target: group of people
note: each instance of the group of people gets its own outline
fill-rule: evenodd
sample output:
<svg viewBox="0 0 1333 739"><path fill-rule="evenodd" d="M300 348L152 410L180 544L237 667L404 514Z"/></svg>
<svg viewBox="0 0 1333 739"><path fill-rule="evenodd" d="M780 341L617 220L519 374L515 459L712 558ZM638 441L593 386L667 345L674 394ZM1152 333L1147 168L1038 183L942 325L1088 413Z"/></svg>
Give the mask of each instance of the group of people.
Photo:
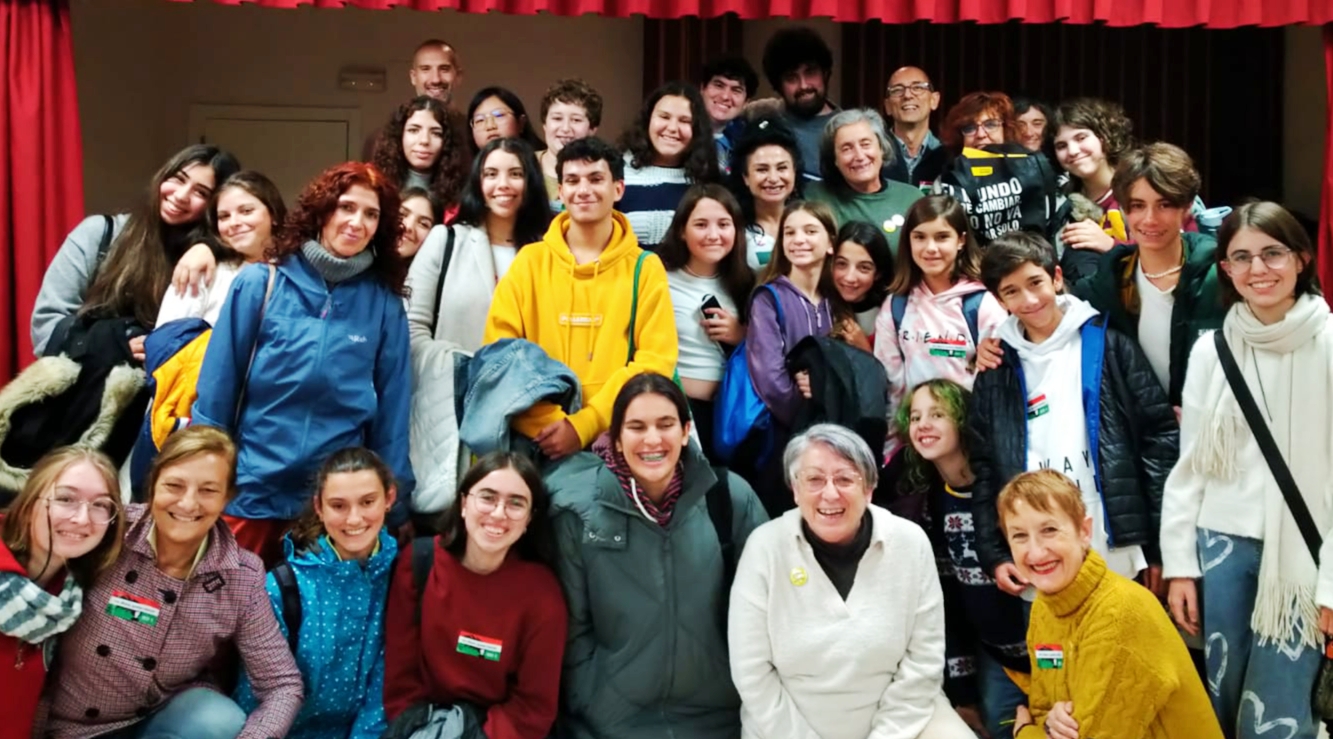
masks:
<svg viewBox="0 0 1333 739"><path fill-rule="evenodd" d="M90 217L72 231L47 273L31 322L39 360L0 395L0 480L16 482L0 535L0 662L15 661L0 697L0 737L239 737L871 739L1257 737L1275 727L1312 739L1318 726L1310 696L1333 623L1333 579L1321 570L1322 533L1333 529L1333 339L1308 234L1275 202L1242 203L1219 224L1197 205L1201 179L1186 151L1168 143L1137 144L1118 104L1083 98L1052 107L990 91L966 95L930 130L941 92L914 66L890 76L883 110L837 108L827 97L832 51L809 29L789 28L769 42L761 67L781 99L756 102L757 72L739 56L714 60L697 80L654 90L618 147L597 138L603 100L583 80L558 81L541 100L539 138L519 97L487 86L460 112L452 99L463 72L458 50L438 40L420 46L409 74L417 92L368 143L366 161L336 164L307 185L290 211L271 181L213 145L190 145L165 163L129 214ZM75 428L78 444L40 446Z"/></svg>

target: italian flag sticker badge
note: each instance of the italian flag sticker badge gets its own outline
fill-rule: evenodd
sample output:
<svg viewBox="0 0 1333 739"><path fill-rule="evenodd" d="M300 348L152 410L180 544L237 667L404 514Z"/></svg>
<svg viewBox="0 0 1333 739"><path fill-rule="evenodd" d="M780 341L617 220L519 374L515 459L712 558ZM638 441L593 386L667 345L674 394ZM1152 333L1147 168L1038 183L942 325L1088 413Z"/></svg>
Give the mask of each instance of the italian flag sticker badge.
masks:
<svg viewBox="0 0 1333 739"><path fill-rule="evenodd" d="M458 653L481 658L491 661L499 661L503 645L501 640L468 632L460 632L456 649Z"/></svg>
<svg viewBox="0 0 1333 739"><path fill-rule="evenodd" d="M1049 413L1049 404L1046 395L1043 393L1031 399L1027 403L1027 419L1031 420Z"/></svg>

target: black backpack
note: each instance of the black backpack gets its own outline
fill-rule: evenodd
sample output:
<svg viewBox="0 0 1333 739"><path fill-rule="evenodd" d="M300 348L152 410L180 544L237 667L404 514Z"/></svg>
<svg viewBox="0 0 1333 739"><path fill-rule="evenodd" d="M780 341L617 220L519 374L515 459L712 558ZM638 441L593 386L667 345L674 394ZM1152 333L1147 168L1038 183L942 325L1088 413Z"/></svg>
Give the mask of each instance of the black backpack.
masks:
<svg viewBox="0 0 1333 739"><path fill-rule="evenodd" d="M1042 152L1030 152L1016 144L996 144L977 149L967 148L946 166L936 188L959 201L968 215L970 225L978 241L983 247L998 237L1013 230L1031 231L1040 234L1053 243L1067 216L1069 205L1060 188L1056 169Z"/></svg>

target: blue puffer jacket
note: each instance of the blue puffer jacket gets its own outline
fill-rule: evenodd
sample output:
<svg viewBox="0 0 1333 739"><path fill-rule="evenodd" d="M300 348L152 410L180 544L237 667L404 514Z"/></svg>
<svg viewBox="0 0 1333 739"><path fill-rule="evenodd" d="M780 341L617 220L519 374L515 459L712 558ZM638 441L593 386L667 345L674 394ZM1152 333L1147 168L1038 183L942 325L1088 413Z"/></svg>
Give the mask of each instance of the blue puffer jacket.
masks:
<svg viewBox="0 0 1333 739"><path fill-rule="evenodd" d="M309 484L323 459L338 449L362 445L377 453L390 466L398 483L398 498L388 522L393 526L405 521L414 481L408 457L411 379L409 337L403 301L369 272L330 287L299 252L279 263L273 288L259 326L268 278L267 265L250 265L239 273L215 327L200 372L192 422L224 428L238 441L237 480L239 493L226 509L226 514L247 519L296 519L310 495ZM244 404L238 425L234 420L244 387Z"/></svg>
<svg viewBox="0 0 1333 739"><path fill-rule="evenodd" d="M287 735L288 739L378 739L387 726L383 706L384 672L384 618L386 599L398 546L387 531L381 531L378 550L363 566L355 561L342 561L324 536L316 547L297 552L289 536L284 538L285 559L290 563L300 592L302 612L295 658L304 682L306 701ZM290 637L275 576L268 574L265 586L284 637ZM247 675L242 675L235 697L241 708L249 712L258 707Z"/></svg>

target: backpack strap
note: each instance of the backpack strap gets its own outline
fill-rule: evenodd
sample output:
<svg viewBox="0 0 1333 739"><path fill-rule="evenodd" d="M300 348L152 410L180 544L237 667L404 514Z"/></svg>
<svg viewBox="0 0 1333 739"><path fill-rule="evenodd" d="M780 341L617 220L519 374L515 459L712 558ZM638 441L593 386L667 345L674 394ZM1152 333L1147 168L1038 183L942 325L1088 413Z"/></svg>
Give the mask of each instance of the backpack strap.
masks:
<svg viewBox="0 0 1333 739"><path fill-rule="evenodd" d="M707 492L705 497L708 513L720 545L724 566L724 594L729 593L736 573L737 559L733 528L734 512L728 482L728 469L722 466L711 467L718 480ZM728 602L725 594L721 601L720 620L724 630L727 623Z"/></svg>
<svg viewBox="0 0 1333 739"><path fill-rule="evenodd" d="M105 225L104 231L100 241L96 259L96 266L94 274L105 260L108 254L111 245L114 227L114 220L112 216L104 214L103 217ZM91 285L91 277L89 281Z"/></svg>
<svg viewBox="0 0 1333 739"><path fill-rule="evenodd" d="M780 297L774 286L770 283L762 286L772 295L774 300L779 334L783 344L785 354L786 349L785 324L785 319Z"/></svg>
<svg viewBox="0 0 1333 739"><path fill-rule="evenodd" d="M974 347L979 343L979 310L986 294L983 289L964 296L962 303L962 309Z"/></svg>
<svg viewBox="0 0 1333 739"><path fill-rule="evenodd" d="M271 570L279 589L281 603L283 610L283 620L288 632L287 640L292 653L296 654L303 615L299 586L289 561L283 560Z"/></svg>
<svg viewBox="0 0 1333 739"><path fill-rule="evenodd" d="M893 294L890 299L891 314L893 319L896 330L901 330L903 320L904 320L906 308L908 303L908 297L904 295Z"/></svg>
<svg viewBox="0 0 1333 739"><path fill-rule="evenodd" d="M416 610L415 615L417 624L421 624L421 609L424 592L433 564L434 559L435 537L417 537L412 540L411 551L411 566L413 583L417 594Z"/></svg>
<svg viewBox="0 0 1333 739"><path fill-rule="evenodd" d="M631 304L631 312L628 329L628 344L629 348L626 365L632 361L636 350L635 341L635 330L637 315L637 309L639 297L639 285L642 266L650 252L643 249L636 262L633 279L633 290Z"/></svg>
<svg viewBox="0 0 1333 739"><path fill-rule="evenodd" d="M445 280L452 258L455 246L456 230L452 225L445 226L447 233L445 249L439 273L437 279L436 292L433 310L431 314L431 336L434 337L436 327L438 323Z"/></svg>

